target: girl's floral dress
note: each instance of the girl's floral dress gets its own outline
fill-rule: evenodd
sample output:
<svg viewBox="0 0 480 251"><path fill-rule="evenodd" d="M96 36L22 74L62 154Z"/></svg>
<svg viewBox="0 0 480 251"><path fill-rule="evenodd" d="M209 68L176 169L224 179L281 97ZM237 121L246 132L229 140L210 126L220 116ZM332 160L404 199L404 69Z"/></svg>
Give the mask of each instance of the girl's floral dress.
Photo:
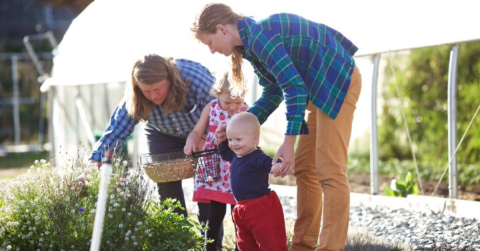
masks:
<svg viewBox="0 0 480 251"><path fill-rule="evenodd" d="M231 189L230 180L230 162L222 160L220 162L220 177L217 181L209 182L200 182L197 174L195 175L193 201L204 203L210 203L211 200L222 203L235 205L236 203ZM227 124L233 115L231 117L226 111L222 110L218 104L218 99L213 99L210 104L210 109L208 131L204 148L204 150L207 150L215 148L214 142L214 133L219 125ZM243 105L234 115L247 110L247 105L244 101Z"/></svg>

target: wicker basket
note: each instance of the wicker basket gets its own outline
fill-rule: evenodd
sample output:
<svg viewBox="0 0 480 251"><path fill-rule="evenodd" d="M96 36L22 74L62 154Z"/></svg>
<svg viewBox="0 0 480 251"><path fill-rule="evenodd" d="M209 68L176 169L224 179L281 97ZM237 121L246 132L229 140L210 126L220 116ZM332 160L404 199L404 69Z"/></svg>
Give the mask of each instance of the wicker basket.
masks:
<svg viewBox="0 0 480 251"><path fill-rule="evenodd" d="M146 173L154 182L158 183L162 183L176 181L184 179L191 178L194 176L194 166L193 162L191 158L186 156L183 152L171 152L173 153L155 154L142 154L139 158L140 166L144 169Z"/></svg>
<svg viewBox="0 0 480 251"><path fill-rule="evenodd" d="M217 148L213 149L197 152L192 153L195 164L196 177L199 182L206 183L217 182L220 178L220 163L221 159Z"/></svg>

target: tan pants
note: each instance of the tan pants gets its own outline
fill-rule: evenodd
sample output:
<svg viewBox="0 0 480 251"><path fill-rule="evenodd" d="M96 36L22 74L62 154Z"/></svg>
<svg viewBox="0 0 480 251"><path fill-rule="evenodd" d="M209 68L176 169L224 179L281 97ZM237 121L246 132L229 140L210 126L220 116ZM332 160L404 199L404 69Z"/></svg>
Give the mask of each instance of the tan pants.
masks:
<svg viewBox="0 0 480 251"><path fill-rule="evenodd" d="M337 117L333 120L311 103L307 104L306 119L311 134L300 136L295 156L295 174L297 185L297 218L294 229L293 243L291 247L291 251L322 250L344 250L346 242L349 222L350 193L347 174L348 150L352 126L353 116L361 89L361 76L359 70L355 67L345 101ZM322 197L323 199L323 225L320 236L320 222L322 218ZM320 243L317 249L317 239Z"/></svg>

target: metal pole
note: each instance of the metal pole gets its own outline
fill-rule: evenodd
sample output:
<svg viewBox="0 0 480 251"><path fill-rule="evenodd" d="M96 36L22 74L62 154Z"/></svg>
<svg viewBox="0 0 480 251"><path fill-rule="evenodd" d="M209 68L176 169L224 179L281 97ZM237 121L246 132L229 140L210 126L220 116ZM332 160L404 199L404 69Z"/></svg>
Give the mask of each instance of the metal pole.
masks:
<svg viewBox="0 0 480 251"><path fill-rule="evenodd" d="M31 44L30 43L29 38L27 35L23 40L25 46L29 54L40 77L44 77L46 74L41 63L36 54Z"/></svg>
<svg viewBox="0 0 480 251"><path fill-rule="evenodd" d="M20 143L20 126L19 105L19 86L18 65L18 59L17 55L12 55L11 59L12 65L12 69L13 91L13 96L12 101L13 109L14 131L14 139L15 145L19 145Z"/></svg>
<svg viewBox="0 0 480 251"><path fill-rule="evenodd" d="M56 92L56 87L54 86L49 86L50 89L48 93L48 102L49 106L48 123L48 133L50 145L50 155L55 157L54 158L54 163L57 163L57 157L55 145L56 144L55 139L55 127L53 121L54 123L54 111L55 111L54 107L54 103Z"/></svg>
<svg viewBox="0 0 480 251"><path fill-rule="evenodd" d="M448 136L449 160L450 164L449 167L449 196L454 199L458 198L458 181L457 158L455 152L456 147L457 143L457 126L456 128L457 120L456 112L457 104L457 72L458 64L459 48L459 44L455 44L452 48L450 54L449 72L448 85Z"/></svg>
<svg viewBox="0 0 480 251"><path fill-rule="evenodd" d="M75 125L74 123L75 131L75 136L76 138L75 143L78 144L80 143L80 124L79 126L80 120L80 116L79 111L76 106L74 107L75 111L75 119L74 117ZM77 85L75 88L75 100L78 100L80 97L80 87Z"/></svg>
<svg viewBox="0 0 480 251"><path fill-rule="evenodd" d="M54 35L52 31L47 31L45 34L45 35L47 38L49 42L53 49L56 49L58 45L58 42L56 40Z"/></svg>
<svg viewBox="0 0 480 251"><path fill-rule="evenodd" d="M371 124L370 147L370 167L371 189L371 194L376 195L379 193L379 188L378 165L378 139L377 116L377 86L378 78L379 64L380 54L374 54L372 60L373 65L372 78L371 101Z"/></svg>
<svg viewBox="0 0 480 251"><path fill-rule="evenodd" d="M107 158L108 160L102 164L101 169L101 178L98 197L93 231L92 236L92 243L90 247L90 251L96 251L100 250L101 239L103 230L103 226L105 215L106 207L108 196L108 189L110 180L110 176L112 172L111 157L107 155L110 153L106 153Z"/></svg>
<svg viewBox="0 0 480 251"><path fill-rule="evenodd" d="M77 113L80 117L80 119L84 128L86 135L91 147L93 148L95 144L95 139L90 125L88 121L87 115L83 106L80 95L77 95L75 102L77 110Z"/></svg>

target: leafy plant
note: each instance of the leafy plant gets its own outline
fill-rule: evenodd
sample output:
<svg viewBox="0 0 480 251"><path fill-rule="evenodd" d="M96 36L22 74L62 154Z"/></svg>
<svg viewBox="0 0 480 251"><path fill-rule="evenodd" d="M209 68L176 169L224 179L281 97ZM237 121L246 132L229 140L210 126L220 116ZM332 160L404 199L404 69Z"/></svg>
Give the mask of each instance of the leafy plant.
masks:
<svg viewBox="0 0 480 251"><path fill-rule="evenodd" d="M414 194L418 194L419 191L418 186L414 180L412 175L410 171L405 177L404 181L400 181L395 179L392 180L390 188L386 185L384 185L384 190L387 196L394 197L407 197L407 195Z"/></svg>
<svg viewBox="0 0 480 251"><path fill-rule="evenodd" d="M382 84L381 94L383 99L379 124L379 151L380 159L385 160L392 158L403 160L412 158L411 147L407 139L407 134L401 110L404 110L414 149L418 160L434 162L438 161L447 162L449 158L448 141L445 135L447 131L448 117L449 68L451 45L444 45L411 50L407 53L386 54L385 80ZM457 88L457 102L456 113L457 120L456 124L458 137L464 134L478 106L478 91L480 87L480 63L478 59L480 55L480 42L461 43L458 61ZM474 121L457 153L458 164L470 164L477 163L480 159L480 127L473 125L478 125L480 118L478 115ZM397 95L397 84L402 98Z"/></svg>
<svg viewBox="0 0 480 251"><path fill-rule="evenodd" d="M27 173L7 183L7 187L0 192L0 250L88 250L91 243L100 178L100 172L96 166L89 165L87 161L82 161L81 154L77 154L76 158L66 159L65 164L54 167L45 160L36 161ZM204 238L201 234L202 226L191 219L180 216L173 212L174 208L180 207L180 203L170 200L160 201L153 196L156 191L154 184L144 177L142 170L130 170L127 162L118 157L114 157L112 175L110 180L101 246L102 250L203 250Z"/></svg>

